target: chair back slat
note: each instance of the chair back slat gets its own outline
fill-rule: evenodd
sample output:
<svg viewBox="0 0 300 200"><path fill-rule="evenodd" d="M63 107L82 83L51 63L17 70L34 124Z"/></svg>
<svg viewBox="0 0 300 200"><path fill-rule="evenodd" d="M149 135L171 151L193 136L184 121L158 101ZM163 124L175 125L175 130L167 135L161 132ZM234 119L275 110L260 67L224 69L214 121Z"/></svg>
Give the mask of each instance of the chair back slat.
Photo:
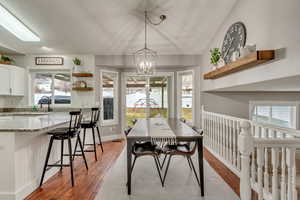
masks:
<svg viewBox="0 0 300 200"><path fill-rule="evenodd" d="M69 129L69 133L75 132L80 129L82 118L82 114L81 110L79 111L72 111L69 113L70 115Z"/></svg>
<svg viewBox="0 0 300 200"><path fill-rule="evenodd" d="M97 123L99 121L100 113L100 109L97 107L95 107L90 110L92 110L91 115L91 123Z"/></svg>

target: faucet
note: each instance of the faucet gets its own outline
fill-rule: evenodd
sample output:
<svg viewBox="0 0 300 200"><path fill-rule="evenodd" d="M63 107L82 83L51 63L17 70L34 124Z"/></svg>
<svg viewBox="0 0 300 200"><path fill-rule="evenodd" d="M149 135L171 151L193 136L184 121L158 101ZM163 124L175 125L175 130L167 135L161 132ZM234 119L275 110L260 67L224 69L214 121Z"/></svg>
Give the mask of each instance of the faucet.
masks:
<svg viewBox="0 0 300 200"><path fill-rule="evenodd" d="M48 106L48 112L51 112L52 110L50 106L51 104L51 98L47 96L43 96L40 100L40 106L41 110L43 107L43 103L44 105L43 100L45 100L47 102Z"/></svg>

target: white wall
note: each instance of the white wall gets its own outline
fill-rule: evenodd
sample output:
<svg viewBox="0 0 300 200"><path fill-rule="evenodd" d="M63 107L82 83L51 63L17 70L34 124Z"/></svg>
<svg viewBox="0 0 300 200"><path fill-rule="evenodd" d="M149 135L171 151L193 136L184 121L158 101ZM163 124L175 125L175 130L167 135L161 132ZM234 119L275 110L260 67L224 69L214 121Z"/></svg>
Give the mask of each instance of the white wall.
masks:
<svg viewBox="0 0 300 200"><path fill-rule="evenodd" d="M300 61L299 57L300 51L300 14L299 10L300 6L300 0L245 0L241 1L237 1L237 3L230 13L204 53L203 54L202 74L210 71L209 49L216 47L221 48L225 34L230 25L238 21L242 21L246 25L247 31L247 44L256 44L258 49L282 49L276 53L277 61L261 65L254 68L235 73L215 80L202 80L202 91L206 91L233 86L250 83L292 76L300 74Z"/></svg>

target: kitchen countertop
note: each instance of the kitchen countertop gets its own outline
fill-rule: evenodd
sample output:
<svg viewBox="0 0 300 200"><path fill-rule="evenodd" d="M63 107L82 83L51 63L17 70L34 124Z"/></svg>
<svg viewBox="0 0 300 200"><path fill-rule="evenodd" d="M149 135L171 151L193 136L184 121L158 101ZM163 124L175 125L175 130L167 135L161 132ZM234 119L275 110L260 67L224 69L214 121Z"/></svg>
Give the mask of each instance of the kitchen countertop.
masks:
<svg viewBox="0 0 300 200"><path fill-rule="evenodd" d="M65 112L60 112L42 113L19 112L17 113L1 113L0 116L0 132L30 132L46 130L50 128L53 128L67 123L70 119L69 113Z"/></svg>

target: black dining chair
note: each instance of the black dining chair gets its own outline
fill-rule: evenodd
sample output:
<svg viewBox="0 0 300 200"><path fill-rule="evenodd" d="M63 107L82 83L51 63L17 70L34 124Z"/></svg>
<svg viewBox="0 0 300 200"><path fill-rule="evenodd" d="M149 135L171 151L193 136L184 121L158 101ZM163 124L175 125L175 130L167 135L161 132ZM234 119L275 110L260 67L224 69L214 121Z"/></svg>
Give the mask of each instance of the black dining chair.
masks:
<svg viewBox="0 0 300 200"><path fill-rule="evenodd" d="M163 181L160 170L160 164L158 158L159 154L160 156L161 151L158 147L157 149L157 145L154 145L148 142L144 143L139 143L137 142L133 145L132 150L132 154L134 157L133 163L131 169L131 174L133 170L137 159L138 158L144 156L152 156L154 160L157 171L159 175L160 180L163 187ZM133 129L130 127L124 131L126 138L130 131Z"/></svg>
<svg viewBox="0 0 300 200"><path fill-rule="evenodd" d="M82 117L82 115L81 111L73 111L68 114L70 114L70 118L69 127L65 127L57 128L48 132L47 134L51 136L47 153L45 162L41 179L40 183L40 187L42 186L45 174L45 173L49 168L54 167L60 167L61 171L63 167L70 167L71 174L71 178L72 186L74 186L73 165L71 139L77 137L77 140L82 154L80 155L83 157L87 171L88 167L85 155L83 150L83 146L79 135ZM56 139L61 141L61 157L60 164L48 164L49 159L53 143ZM64 141L67 140L68 142L68 146L69 152L68 154L64 154ZM63 161L64 156L69 156L69 164L64 164Z"/></svg>
<svg viewBox="0 0 300 200"><path fill-rule="evenodd" d="M166 145L161 153L166 155L166 157L168 156L167 166L166 167L163 179L163 186L165 183L166 177L168 172L172 156L182 156L186 157L188 164L191 170L193 170L194 174L199 185L200 187L201 185L201 184L196 171L191 157L193 156L196 150L197 144L196 142L193 142L189 143L173 145ZM201 132L201 133L197 131L199 134L203 134L203 132ZM165 160L165 158L162 165L163 166L165 161ZM195 129L194 128L192 129L196 131Z"/></svg>
<svg viewBox="0 0 300 200"><path fill-rule="evenodd" d="M100 133L98 124L100 115L100 109L97 107L93 107L95 108L91 108L91 116L90 120L84 121L81 124L81 128L83 128L83 146L84 148L86 144L87 145L93 146L93 149L84 149L84 152L94 152L95 156L95 160L97 161L97 155L96 144L95 135L95 131L94 129L96 128L99 141L99 145L101 146L102 153L103 151L103 147ZM85 143L86 139L86 129L92 129L92 132L93 144L87 144ZM76 141L74 152L74 154L76 154L78 141Z"/></svg>

